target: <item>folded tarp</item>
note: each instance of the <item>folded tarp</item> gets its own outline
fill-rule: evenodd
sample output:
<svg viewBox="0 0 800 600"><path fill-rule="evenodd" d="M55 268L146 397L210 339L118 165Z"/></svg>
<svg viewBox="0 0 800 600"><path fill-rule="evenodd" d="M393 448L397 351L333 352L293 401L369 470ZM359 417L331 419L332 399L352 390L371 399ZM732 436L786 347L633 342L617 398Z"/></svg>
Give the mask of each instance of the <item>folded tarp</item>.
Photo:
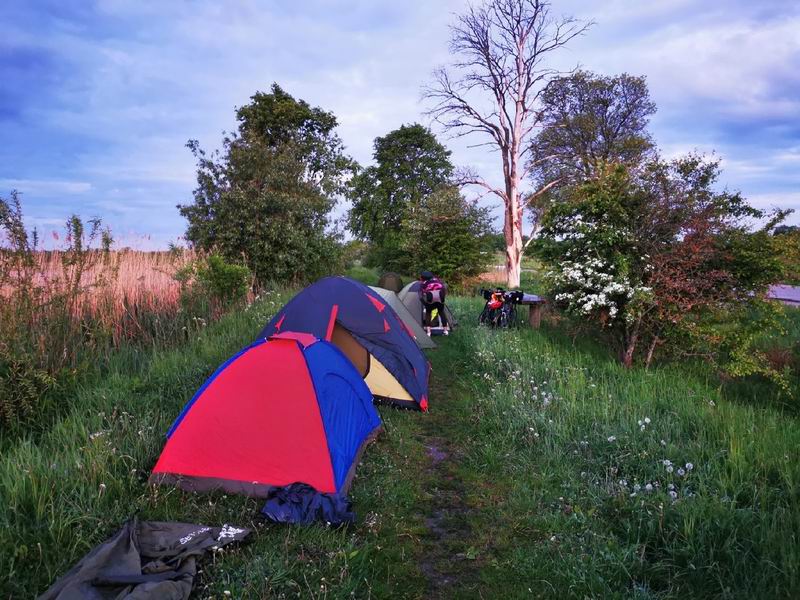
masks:
<svg viewBox="0 0 800 600"><path fill-rule="evenodd" d="M318 492L312 487L306 484L297 482L271 491L261 512L271 521L280 523L309 524L316 522L326 523L335 526L355 522L355 514L352 509L352 504L344 494L327 494Z"/></svg>
<svg viewBox="0 0 800 600"><path fill-rule="evenodd" d="M185 600L189 598L196 573L196 560L209 549L221 547L231 542L240 541L250 533L249 529L229 526L215 527L185 523L140 521L133 517L115 535L89 552L77 565L55 583L41 596L39 600L103 600L129 598L139 600Z"/></svg>

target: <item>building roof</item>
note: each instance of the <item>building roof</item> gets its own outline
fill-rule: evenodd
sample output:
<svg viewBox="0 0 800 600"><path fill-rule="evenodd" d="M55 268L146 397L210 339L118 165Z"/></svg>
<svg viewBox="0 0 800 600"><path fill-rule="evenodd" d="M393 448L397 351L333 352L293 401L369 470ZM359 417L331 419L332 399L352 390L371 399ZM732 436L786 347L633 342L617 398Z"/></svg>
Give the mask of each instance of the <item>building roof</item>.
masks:
<svg viewBox="0 0 800 600"><path fill-rule="evenodd" d="M794 286L782 284L778 284L770 287L767 294L767 298L800 304L800 286Z"/></svg>

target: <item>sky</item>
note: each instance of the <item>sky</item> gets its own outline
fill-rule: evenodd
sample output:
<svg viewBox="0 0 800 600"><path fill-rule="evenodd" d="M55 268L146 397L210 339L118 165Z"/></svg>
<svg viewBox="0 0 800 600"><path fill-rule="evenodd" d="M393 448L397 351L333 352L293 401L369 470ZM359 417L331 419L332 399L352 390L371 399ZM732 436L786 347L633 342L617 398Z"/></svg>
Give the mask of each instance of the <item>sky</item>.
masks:
<svg viewBox="0 0 800 600"><path fill-rule="evenodd" d="M15 189L21 192L27 223L45 233L61 230L69 214L101 218L111 227L119 245L160 249L179 239L186 227L175 205L190 202L195 182L194 159L184 144L191 138L207 149L218 148L223 131L235 129L234 109L275 82L295 96L335 113L347 152L365 166L372 161L372 140L406 123L430 124L421 92L436 67L448 63L448 26L467 3L462 0L213 0L3 0L0 8L0 197ZM553 12L596 22L589 32L554 58L558 69L580 67L608 75L627 73L646 76L657 111L650 128L665 157L693 151L715 152L723 166L722 185L741 192L758 208L797 208L788 221L800 225L800 2L794 0L594 0L553 0ZM448 137L433 124L433 130L453 151L453 163L474 168L490 180L498 180L500 156Z"/></svg>

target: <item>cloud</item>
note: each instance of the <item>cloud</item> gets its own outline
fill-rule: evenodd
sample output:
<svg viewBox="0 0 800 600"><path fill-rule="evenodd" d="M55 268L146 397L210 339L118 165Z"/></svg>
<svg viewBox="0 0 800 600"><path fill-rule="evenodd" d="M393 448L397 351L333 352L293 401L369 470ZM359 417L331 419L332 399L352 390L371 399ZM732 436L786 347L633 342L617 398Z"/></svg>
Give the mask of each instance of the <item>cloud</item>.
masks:
<svg viewBox="0 0 800 600"><path fill-rule="evenodd" d="M13 179L0 179L0 189L16 190L22 194L55 196L56 195L69 195L86 194L92 190L92 186L89 182L79 181L43 180Z"/></svg>
<svg viewBox="0 0 800 600"><path fill-rule="evenodd" d="M762 194L751 195L748 199L753 206L760 209L768 211L777 208L794 210L795 214L800 211L800 191L794 192ZM796 223L796 219L791 220Z"/></svg>
<svg viewBox="0 0 800 600"><path fill-rule="evenodd" d="M448 22L467 5L464 0L391 2L310 0L305 2L243 0L239 2L101 0L95 3L30 2L11 0L0 4L4 35L0 42L0 138L0 194L15 186L25 192L25 210L36 220L75 213L103 216L116 231L149 234L152 244L165 244L182 233L185 226L174 205L189 201L194 184L194 159L183 144L192 137L209 149L219 146L222 131L235 128L234 109L277 80L289 93L336 113L346 150L363 164L371 162L373 140L404 123L427 121L419 94L435 66L448 62ZM564 69L581 62L586 68L609 74L627 72L646 75L660 112L653 122L654 135L667 153L716 149L725 162L724 181L752 198L788 198L800 187L800 22L800 4L769 0L754 3L741 0L666 0L648 3L631 0L611 0L601 3L565 0L555 8L599 22L588 34L574 43L557 59ZM456 164L473 166L496 182L501 169L498 155L468 147L479 140L448 140Z"/></svg>

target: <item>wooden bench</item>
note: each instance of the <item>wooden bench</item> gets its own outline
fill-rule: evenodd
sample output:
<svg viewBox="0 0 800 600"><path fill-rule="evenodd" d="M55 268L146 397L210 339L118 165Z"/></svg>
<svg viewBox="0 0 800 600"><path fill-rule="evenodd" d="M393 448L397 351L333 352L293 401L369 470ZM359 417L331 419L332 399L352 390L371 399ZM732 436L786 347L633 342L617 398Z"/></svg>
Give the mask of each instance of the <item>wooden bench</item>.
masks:
<svg viewBox="0 0 800 600"><path fill-rule="evenodd" d="M521 304L529 306L528 313L528 322L531 328L536 329L540 328L541 322L542 309L546 303L546 300L540 296L532 294L524 294Z"/></svg>

